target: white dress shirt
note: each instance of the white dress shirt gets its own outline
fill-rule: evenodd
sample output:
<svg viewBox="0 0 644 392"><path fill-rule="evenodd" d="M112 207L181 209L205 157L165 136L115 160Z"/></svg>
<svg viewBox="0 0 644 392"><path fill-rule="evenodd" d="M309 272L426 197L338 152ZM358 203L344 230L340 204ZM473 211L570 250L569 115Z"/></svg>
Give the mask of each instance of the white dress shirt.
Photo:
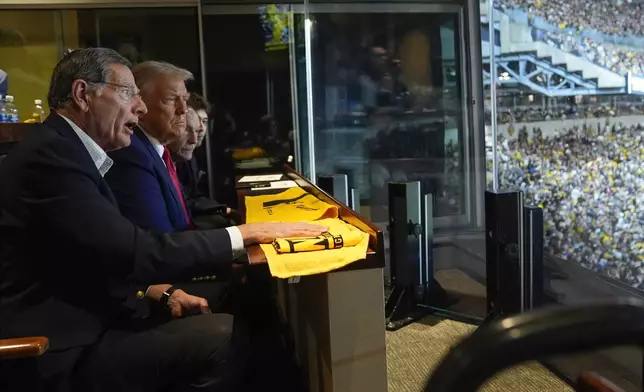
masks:
<svg viewBox="0 0 644 392"><path fill-rule="evenodd" d="M233 259L236 259L244 255L246 252L244 244L243 237L239 229L235 226L231 226L226 228L230 238L233 255ZM163 155L165 148L163 144L157 139L146 132L143 128L139 126L145 135L149 140L163 162Z"/></svg>
<svg viewBox="0 0 644 392"><path fill-rule="evenodd" d="M145 135L149 140L160 157L165 165L165 162L163 161L164 145L155 138L149 134L142 128L139 126Z"/></svg>
<svg viewBox="0 0 644 392"><path fill-rule="evenodd" d="M59 114L71 127L77 135L88 152L101 176L105 177L105 175L113 165L113 161L101 147L86 133L77 125L69 119Z"/></svg>

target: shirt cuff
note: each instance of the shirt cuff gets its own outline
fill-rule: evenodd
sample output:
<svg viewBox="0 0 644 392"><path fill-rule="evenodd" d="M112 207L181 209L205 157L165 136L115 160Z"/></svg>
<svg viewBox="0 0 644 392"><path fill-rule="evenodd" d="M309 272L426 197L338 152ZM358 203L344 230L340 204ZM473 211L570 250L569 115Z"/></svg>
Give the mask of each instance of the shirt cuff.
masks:
<svg viewBox="0 0 644 392"><path fill-rule="evenodd" d="M246 254L243 237L239 229L235 226L231 226L226 228L230 238L232 251L233 260L234 260Z"/></svg>

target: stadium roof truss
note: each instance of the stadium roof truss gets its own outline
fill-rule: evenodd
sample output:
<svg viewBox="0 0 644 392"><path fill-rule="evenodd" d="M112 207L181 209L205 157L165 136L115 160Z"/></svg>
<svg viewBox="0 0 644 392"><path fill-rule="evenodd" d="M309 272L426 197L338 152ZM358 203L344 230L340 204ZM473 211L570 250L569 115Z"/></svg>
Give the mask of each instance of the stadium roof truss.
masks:
<svg viewBox="0 0 644 392"><path fill-rule="evenodd" d="M626 83L620 88L600 88L596 81L583 78L579 73L571 72L561 67L553 65L546 60L538 58L532 54L511 54L496 56L497 76L497 84L505 85L512 85L521 84L537 92L550 97L584 95L627 94ZM489 56L483 59L484 66L483 73L484 85L490 85Z"/></svg>

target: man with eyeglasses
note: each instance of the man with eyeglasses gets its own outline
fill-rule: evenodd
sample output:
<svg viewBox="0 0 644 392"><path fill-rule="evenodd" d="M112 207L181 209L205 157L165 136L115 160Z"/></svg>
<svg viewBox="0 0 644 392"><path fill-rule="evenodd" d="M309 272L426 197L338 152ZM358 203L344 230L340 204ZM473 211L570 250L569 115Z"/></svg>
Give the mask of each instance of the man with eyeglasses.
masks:
<svg viewBox="0 0 644 392"><path fill-rule="evenodd" d="M0 367L0 388L3 392L35 390L58 391L167 391L197 384L204 390L234 390L236 377L243 368L237 361L232 315L210 313L208 301L166 284L191 278L229 272L237 255L249 247L281 237L319 235L327 228L304 224L264 224L239 226L234 230L207 230L168 234L143 230L122 215L112 193L103 176L110 171L113 163L106 153L129 146L139 120L148 110L141 99L127 60L111 49L88 48L70 52L56 65L51 78L48 100L52 113L44 122L33 127L0 166L0 339L41 336L49 338L49 350L32 363L15 360L3 361ZM156 306L166 312L167 318L133 319L133 314ZM258 261L250 251L249 262Z"/></svg>

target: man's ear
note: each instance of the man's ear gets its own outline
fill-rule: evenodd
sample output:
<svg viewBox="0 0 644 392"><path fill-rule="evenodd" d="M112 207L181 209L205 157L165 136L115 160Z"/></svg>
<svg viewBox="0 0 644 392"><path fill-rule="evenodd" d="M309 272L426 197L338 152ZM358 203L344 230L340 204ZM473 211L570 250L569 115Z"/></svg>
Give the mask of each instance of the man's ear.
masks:
<svg viewBox="0 0 644 392"><path fill-rule="evenodd" d="M71 95L72 100L83 112L87 112L89 110L90 90L90 85L85 81L80 79L76 79L72 84Z"/></svg>

